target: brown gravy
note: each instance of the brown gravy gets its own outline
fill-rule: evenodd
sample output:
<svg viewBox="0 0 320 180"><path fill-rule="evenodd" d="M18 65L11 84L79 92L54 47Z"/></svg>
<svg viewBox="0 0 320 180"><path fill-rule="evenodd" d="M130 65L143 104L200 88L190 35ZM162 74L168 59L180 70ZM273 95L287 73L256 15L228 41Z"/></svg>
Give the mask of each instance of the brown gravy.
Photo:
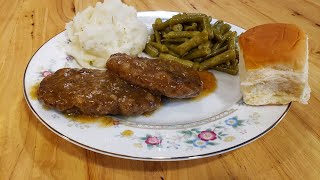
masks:
<svg viewBox="0 0 320 180"><path fill-rule="evenodd" d="M30 91L29 94L31 98L31 99L36 100L37 98L37 92L40 86L40 83L37 83L32 86Z"/></svg>
<svg viewBox="0 0 320 180"><path fill-rule="evenodd" d="M201 80L203 84L203 88L201 92L197 97L193 98L193 100L199 100L207 96L214 91L217 87L217 81L214 75L214 74L211 73L206 71L199 71L199 75Z"/></svg>
<svg viewBox="0 0 320 180"><path fill-rule="evenodd" d="M76 115L78 116L67 115L63 115L67 118L73 121L75 121L79 123L84 124L99 123L97 124L101 127L109 127L115 125L116 125L120 122L119 121L110 116L106 116L100 117L92 116Z"/></svg>

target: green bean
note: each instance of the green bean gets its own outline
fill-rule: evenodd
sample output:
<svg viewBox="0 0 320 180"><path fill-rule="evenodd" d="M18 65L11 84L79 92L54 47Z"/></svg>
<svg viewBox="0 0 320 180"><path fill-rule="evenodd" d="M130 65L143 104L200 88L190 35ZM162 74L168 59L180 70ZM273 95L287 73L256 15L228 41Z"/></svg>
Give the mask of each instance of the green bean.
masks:
<svg viewBox="0 0 320 180"><path fill-rule="evenodd" d="M157 57L159 55L159 51L154 47L150 44L148 42L145 47L144 51L152 57Z"/></svg>
<svg viewBox="0 0 320 180"><path fill-rule="evenodd" d="M203 57L202 57L195 59L194 60L194 61L199 62L201 62L205 60L215 56L219 54L220 54L228 49L228 46L227 45L225 46L213 51L211 51L211 53Z"/></svg>
<svg viewBox="0 0 320 180"><path fill-rule="evenodd" d="M212 47L212 51L214 51L218 49L219 49L219 45L221 48L222 43L221 42L217 42L215 43L214 43Z"/></svg>
<svg viewBox="0 0 320 180"><path fill-rule="evenodd" d="M208 17L204 17L203 20L202 24L203 22L203 30L207 31L208 33L208 39L213 39L214 36L213 31L211 27L210 22Z"/></svg>
<svg viewBox="0 0 320 180"><path fill-rule="evenodd" d="M159 58L166 60L168 60L172 61L177 62L188 67L192 68L194 63L192 61L186 60L181 59L171 55L170 54L160 53Z"/></svg>
<svg viewBox="0 0 320 180"><path fill-rule="evenodd" d="M219 23L220 24L224 22L222 20L218 20L212 25L216 27L216 25L217 27Z"/></svg>
<svg viewBox="0 0 320 180"><path fill-rule="evenodd" d="M198 27L197 23L192 23L191 26L184 26L184 30L187 31L197 31L197 27Z"/></svg>
<svg viewBox="0 0 320 180"><path fill-rule="evenodd" d="M233 66L237 66L239 62L237 56L236 57L235 59L230 61L232 63L229 65ZM237 50L236 53L237 54Z"/></svg>
<svg viewBox="0 0 320 180"><path fill-rule="evenodd" d="M158 31L166 29L169 25L169 21L171 20L167 20L167 21L157 24L152 24L152 26L154 30L158 30Z"/></svg>
<svg viewBox="0 0 320 180"><path fill-rule="evenodd" d="M201 13L180 13L171 17L173 18L178 17L182 15L185 15L183 16L188 15L192 15L192 16L196 15L200 15L207 16L205 14Z"/></svg>
<svg viewBox="0 0 320 180"><path fill-rule="evenodd" d="M167 42L163 43L165 45L169 48L167 49L173 48L177 48L178 45Z"/></svg>
<svg viewBox="0 0 320 180"><path fill-rule="evenodd" d="M220 41L222 42L216 42L212 47L212 51L214 51L220 48L221 46L222 48L225 43L225 41Z"/></svg>
<svg viewBox="0 0 320 180"><path fill-rule="evenodd" d="M163 52L168 52L168 48L164 45L160 43L152 42L149 43L149 44L156 48L158 51Z"/></svg>
<svg viewBox="0 0 320 180"><path fill-rule="evenodd" d="M228 50L218 55L204 61L200 63L199 70L205 70L211 68L212 68L217 65L227 62L228 60L235 59L236 55L234 50Z"/></svg>
<svg viewBox="0 0 320 180"><path fill-rule="evenodd" d="M215 39L219 41L222 41L223 36L221 34L217 28L213 27L212 29L214 36Z"/></svg>
<svg viewBox="0 0 320 180"><path fill-rule="evenodd" d="M213 28L217 29L219 32L221 27L224 23L222 20L219 20L214 23Z"/></svg>
<svg viewBox="0 0 320 180"><path fill-rule="evenodd" d="M239 51L237 47L236 49L236 64L240 63L239 62Z"/></svg>
<svg viewBox="0 0 320 180"><path fill-rule="evenodd" d="M161 24L162 23L162 19L160 18L156 18L155 23L156 24Z"/></svg>
<svg viewBox="0 0 320 180"><path fill-rule="evenodd" d="M213 51L223 46L226 40L228 40L228 39L232 33L231 31L230 31L226 33L222 36L221 40L220 40L213 45L212 50Z"/></svg>
<svg viewBox="0 0 320 180"><path fill-rule="evenodd" d="M167 43L165 44L166 46L169 50L170 51L175 52L173 53L177 54L177 57L181 57L180 56L178 53L177 46L173 44L169 44ZM169 53L169 54L173 55L170 53Z"/></svg>
<svg viewBox="0 0 320 180"><path fill-rule="evenodd" d="M213 66L213 69L219 71L227 73L233 75L237 75L239 70L237 65L234 69L232 69L219 66L215 66L214 68Z"/></svg>
<svg viewBox="0 0 320 180"><path fill-rule="evenodd" d="M180 58L180 55L169 49L168 54L169 54L176 57Z"/></svg>
<svg viewBox="0 0 320 180"><path fill-rule="evenodd" d="M230 65L225 64L221 64L216 66L230 69L235 69L237 67L237 63L236 65L228 64Z"/></svg>
<svg viewBox="0 0 320 180"><path fill-rule="evenodd" d="M231 49L235 50L236 46L235 41L236 36L236 32L232 32L228 40L228 49L231 50Z"/></svg>
<svg viewBox="0 0 320 180"><path fill-rule="evenodd" d="M230 61L232 60L229 60L224 63L226 66L230 66L231 65Z"/></svg>
<svg viewBox="0 0 320 180"><path fill-rule="evenodd" d="M156 35L152 34L151 33L149 42L155 42L155 36Z"/></svg>
<svg viewBox="0 0 320 180"><path fill-rule="evenodd" d="M173 39L162 39L161 42L165 43L169 43L180 44L185 42L189 40L190 39L184 38L177 38Z"/></svg>
<svg viewBox="0 0 320 180"><path fill-rule="evenodd" d="M169 23L170 27L172 27L176 24L189 23L197 22L201 22L204 17L207 17L203 14L182 14L182 15L174 17L171 18Z"/></svg>
<svg viewBox="0 0 320 180"><path fill-rule="evenodd" d="M161 43L161 36L158 30L154 30L155 38L155 40L157 43Z"/></svg>
<svg viewBox="0 0 320 180"><path fill-rule="evenodd" d="M177 14L171 17L172 18L176 18L181 16L182 15L186 15L186 13L180 13L178 14Z"/></svg>
<svg viewBox="0 0 320 180"><path fill-rule="evenodd" d="M198 49L209 48L211 48L213 45L211 41L208 41L198 46Z"/></svg>
<svg viewBox="0 0 320 180"><path fill-rule="evenodd" d="M232 50L235 51L236 46L235 42L236 32L232 32L227 41L228 49L228 50ZM227 65L234 64L235 64L235 59L233 59L231 60L226 62Z"/></svg>
<svg viewBox="0 0 320 180"><path fill-rule="evenodd" d="M222 41L224 41L228 40L228 37L229 39L232 33L232 31L229 31L222 36Z"/></svg>
<svg viewBox="0 0 320 180"><path fill-rule="evenodd" d="M212 17L210 16L208 16L209 23L211 23L212 19Z"/></svg>
<svg viewBox="0 0 320 180"><path fill-rule="evenodd" d="M199 31L184 31L176 32L172 31L162 37L166 38L164 39L180 38L191 38L200 33Z"/></svg>
<svg viewBox="0 0 320 180"><path fill-rule="evenodd" d="M231 28L232 27L228 24L223 24L220 29L220 32L222 35L229 31Z"/></svg>
<svg viewBox="0 0 320 180"><path fill-rule="evenodd" d="M195 70L198 70L199 68L199 62L194 62L194 64L192 68Z"/></svg>
<svg viewBox="0 0 320 180"><path fill-rule="evenodd" d="M218 49L217 49L214 51L213 51L212 55L214 56L219 54L227 50L228 48L228 46L226 45L222 47Z"/></svg>
<svg viewBox="0 0 320 180"><path fill-rule="evenodd" d="M183 30L183 25L181 24L177 24L173 26L172 29L174 31L178 32Z"/></svg>
<svg viewBox="0 0 320 180"><path fill-rule="evenodd" d="M237 49L235 49L236 57L235 59L231 60L230 61L230 66L237 66L239 62L238 60L239 58L239 54Z"/></svg>
<svg viewBox="0 0 320 180"><path fill-rule="evenodd" d="M165 28L165 29L161 31L161 33L166 34L167 34L172 31L170 27L169 27Z"/></svg>
<svg viewBox="0 0 320 180"><path fill-rule="evenodd" d="M182 57L185 59L190 60L194 59L208 55L211 51L211 48L207 47L207 48L200 49L196 48L192 50L184 56Z"/></svg>
<svg viewBox="0 0 320 180"><path fill-rule="evenodd" d="M195 47L196 47L202 43L206 42L208 39L208 33L206 31L202 31L202 32L198 34L189 40L185 42L184 43L179 45L177 48L179 52L180 55L184 55L186 52Z"/></svg>

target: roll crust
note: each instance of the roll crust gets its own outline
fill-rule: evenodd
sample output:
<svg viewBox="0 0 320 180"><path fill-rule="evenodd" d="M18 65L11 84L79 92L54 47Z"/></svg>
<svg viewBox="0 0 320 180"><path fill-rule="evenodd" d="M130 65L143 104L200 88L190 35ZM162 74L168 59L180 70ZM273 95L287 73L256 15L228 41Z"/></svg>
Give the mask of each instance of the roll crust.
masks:
<svg viewBox="0 0 320 180"><path fill-rule="evenodd" d="M281 70L291 70L299 72L303 72L305 64L307 61L307 36L305 32L297 26L292 24L276 23L272 23L258 26L251 29L240 35L239 42L240 47L243 52L245 64L245 67L247 71L259 69L264 68L269 68Z"/></svg>

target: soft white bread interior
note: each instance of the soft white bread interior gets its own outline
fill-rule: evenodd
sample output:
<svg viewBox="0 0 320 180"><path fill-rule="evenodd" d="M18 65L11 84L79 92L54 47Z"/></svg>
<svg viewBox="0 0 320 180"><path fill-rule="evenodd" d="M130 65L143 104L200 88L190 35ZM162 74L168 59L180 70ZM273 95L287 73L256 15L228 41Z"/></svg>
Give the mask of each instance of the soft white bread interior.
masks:
<svg viewBox="0 0 320 180"><path fill-rule="evenodd" d="M240 62L239 67L240 78L241 84L240 84L243 97L245 103L251 105L282 104L287 104L294 100L306 104L310 97L310 89L308 85L308 41L307 36L297 25L276 23L257 26L240 35L239 42L240 51L239 58Z"/></svg>

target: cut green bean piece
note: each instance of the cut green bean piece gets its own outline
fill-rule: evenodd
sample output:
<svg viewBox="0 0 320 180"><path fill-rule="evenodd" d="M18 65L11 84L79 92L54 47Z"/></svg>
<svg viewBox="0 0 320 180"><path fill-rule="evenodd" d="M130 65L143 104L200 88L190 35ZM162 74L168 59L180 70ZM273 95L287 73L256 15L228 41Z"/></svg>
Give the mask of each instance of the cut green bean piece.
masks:
<svg viewBox="0 0 320 180"><path fill-rule="evenodd" d="M165 44L169 50L170 51L175 52L173 53L177 54L177 57L180 57L179 53L178 55L177 45L165 43L167 44ZM169 54L173 55L170 53L169 53Z"/></svg>
<svg viewBox="0 0 320 180"><path fill-rule="evenodd" d="M154 30L155 38L156 43L161 43L161 36L158 30Z"/></svg>
<svg viewBox="0 0 320 180"><path fill-rule="evenodd" d="M151 33L149 42L155 42L155 36L156 35L152 34Z"/></svg>
<svg viewBox="0 0 320 180"><path fill-rule="evenodd" d="M165 39L180 38L191 38L200 33L199 31L184 31L176 32L172 31L167 34L165 35L164 36Z"/></svg>
<svg viewBox="0 0 320 180"><path fill-rule="evenodd" d="M215 67L215 66L226 62L232 59L235 59L236 55L234 50L228 50L218 55L204 61L200 63L199 70L206 70Z"/></svg>
<svg viewBox="0 0 320 180"><path fill-rule="evenodd" d="M213 27L212 29L214 36L215 39L219 41L222 41L223 37L219 31L218 29Z"/></svg>
<svg viewBox="0 0 320 180"><path fill-rule="evenodd" d="M223 24L220 29L220 32L222 35L229 31L231 28L232 27L228 24Z"/></svg>
<svg viewBox="0 0 320 180"><path fill-rule="evenodd" d="M161 31L161 33L166 34L167 34L172 31L170 27L169 27L165 28L165 29Z"/></svg>
<svg viewBox="0 0 320 180"><path fill-rule="evenodd" d="M161 42L166 43L180 44L185 42L189 40L190 39L184 38L176 38L174 39L162 39Z"/></svg>
<svg viewBox="0 0 320 180"><path fill-rule="evenodd" d="M224 22L221 20L217 20L213 25L214 26L218 26L216 25L220 24Z"/></svg>
<svg viewBox="0 0 320 180"><path fill-rule="evenodd" d="M198 49L208 48L212 48L213 45L211 41L208 41L198 46Z"/></svg>
<svg viewBox="0 0 320 180"><path fill-rule="evenodd" d="M183 55L188 51L193 48L196 47L201 44L207 41L208 39L208 33L206 31L202 31L202 32L198 34L189 40L185 42L177 47L178 50L180 55L182 56Z"/></svg>
<svg viewBox="0 0 320 180"><path fill-rule="evenodd" d="M169 54L178 58L180 58L180 55L169 49L168 54Z"/></svg>
<svg viewBox="0 0 320 180"><path fill-rule="evenodd" d="M213 28L216 28L220 33L220 30L221 26L225 23L221 20L219 20L214 23Z"/></svg>
<svg viewBox="0 0 320 180"><path fill-rule="evenodd" d="M172 29L173 31L178 32L183 30L183 25L181 24L177 24L173 26Z"/></svg>
<svg viewBox="0 0 320 180"><path fill-rule="evenodd" d="M228 46L227 45L214 51L211 51L211 53L203 57L202 57L195 59L194 60L194 61L199 62L201 62L205 60L213 57L219 54L220 54L228 49Z"/></svg>
<svg viewBox="0 0 320 180"><path fill-rule="evenodd" d="M156 18L155 23L156 24L161 24L162 23L162 19L160 18Z"/></svg>
<svg viewBox="0 0 320 180"><path fill-rule="evenodd" d="M239 70L237 65L234 69L232 69L219 66L215 66L214 68L213 66L213 69L219 71L227 73L233 75L237 75Z"/></svg>
<svg viewBox="0 0 320 180"><path fill-rule="evenodd" d="M233 49L234 51L236 48L236 46L235 42L236 44L235 40L236 36L236 32L232 32L228 40L228 48L229 50Z"/></svg>
<svg viewBox="0 0 320 180"><path fill-rule="evenodd" d="M171 20L167 20L167 21L157 24L153 24L152 26L154 30L158 30L158 31L166 29L169 25L169 21Z"/></svg>
<svg viewBox="0 0 320 180"><path fill-rule="evenodd" d="M232 33L231 31L230 31L226 33L222 36L221 40L220 40L213 45L212 50L212 51L216 51L215 50L220 48L221 47L225 44L226 40L228 40L228 39Z"/></svg>
<svg viewBox="0 0 320 180"><path fill-rule="evenodd" d="M185 25L184 28L185 31L197 31L198 30L197 27L198 29L198 24L196 23L192 23L191 26L189 26Z"/></svg>
<svg viewBox="0 0 320 180"><path fill-rule="evenodd" d="M229 31L222 36L222 41L224 41L229 40L227 39L231 36L232 32L233 31Z"/></svg>
<svg viewBox="0 0 320 180"><path fill-rule="evenodd" d="M152 42L149 43L149 44L156 48L158 51L163 52L168 52L168 48L164 45L160 43Z"/></svg>
<svg viewBox="0 0 320 180"><path fill-rule="evenodd" d="M200 49L196 48L192 50L184 56L182 57L185 59L190 60L205 56L211 53L211 48L207 47L207 48Z"/></svg>
<svg viewBox="0 0 320 180"><path fill-rule="evenodd" d="M186 60L181 59L171 55L170 54L160 53L159 58L166 60L168 60L172 61L177 62L188 67L192 68L194 63L192 61Z"/></svg>
<svg viewBox="0 0 320 180"><path fill-rule="evenodd" d="M150 44L148 43L147 43L145 48L144 51L149 55L152 57L157 57L159 55L159 51L154 47Z"/></svg>
<svg viewBox="0 0 320 180"><path fill-rule="evenodd" d="M172 27L177 24L190 23L197 22L201 22L204 17L206 17L206 15L202 14L182 14L182 15L174 17L171 18L169 23L170 25L170 27Z"/></svg>
<svg viewBox="0 0 320 180"><path fill-rule="evenodd" d="M208 33L208 39L211 39L209 40L213 39L214 35L210 22L208 17L203 18L203 22L202 20L203 26L203 30L207 31Z"/></svg>
<svg viewBox="0 0 320 180"><path fill-rule="evenodd" d="M192 70L198 70L199 68L199 62L195 62L192 68L194 69Z"/></svg>

